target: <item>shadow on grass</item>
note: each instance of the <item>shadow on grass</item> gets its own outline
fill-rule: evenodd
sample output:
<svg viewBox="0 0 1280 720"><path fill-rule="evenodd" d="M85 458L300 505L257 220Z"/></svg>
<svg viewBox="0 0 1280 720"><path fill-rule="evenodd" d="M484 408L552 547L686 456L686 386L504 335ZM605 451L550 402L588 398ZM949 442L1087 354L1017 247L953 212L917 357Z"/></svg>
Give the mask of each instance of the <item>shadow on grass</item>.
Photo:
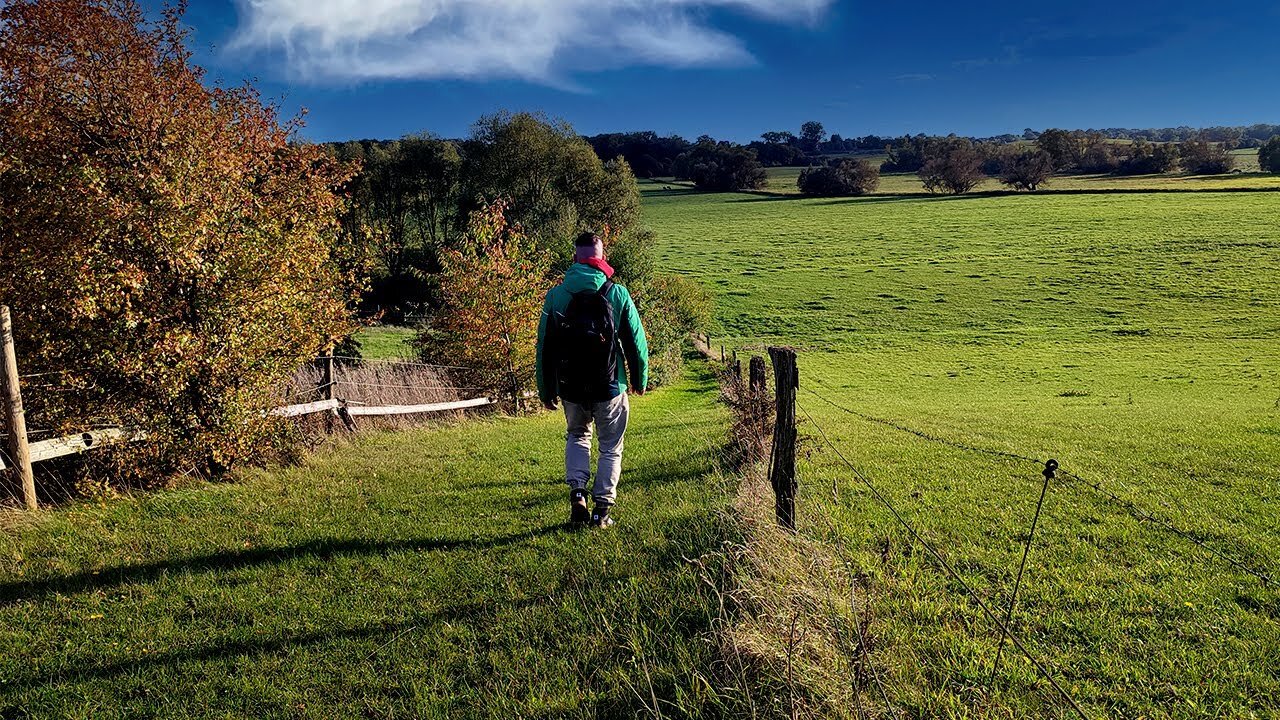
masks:
<svg viewBox="0 0 1280 720"><path fill-rule="evenodd" d="M27 582L11 582L0 584L0 607L57 593L82 593L130 583L151 581L170 573L227 571L280 562L302 557L326 559L342 555L384 555L397 552L415 552L463 550L487 550L521 543L540 536L554 535L569 531L562 525L551 525L516 534L464 539L434 539L380 540L327 538L294 545L235 550L134 565L117 566L97 571L83 571L65 576Z"/></svg>
<svg viewBox="0 0 1280 720"><path fill-rule="evenodd" d="M165 652L152 653L145 656L107 662L97 655L85 655L71 659L56 677L36 675L15 679L6 683L6 690L25 690L47 685L109 679L155 668L178 666L190 663L256 657L335 642L388 638L386 642L365 657L369 661L381 652L390 650L393 643L415 631L423 631L438 623L451 621L473 623L502 611L523 608L545 600L540 596L515 602L499 603L488 602L458 605L415 616L401 622L388 622L310 632L295 632L276 637L247 639L237 638L189 646Z"/></svg>

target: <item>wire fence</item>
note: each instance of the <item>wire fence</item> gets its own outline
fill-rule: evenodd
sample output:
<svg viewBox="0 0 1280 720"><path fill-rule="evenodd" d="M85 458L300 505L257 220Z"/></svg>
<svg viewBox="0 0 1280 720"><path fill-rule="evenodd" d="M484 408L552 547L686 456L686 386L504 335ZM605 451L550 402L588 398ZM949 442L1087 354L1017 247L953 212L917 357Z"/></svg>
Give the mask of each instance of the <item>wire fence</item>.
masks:
<svg viewBox="0 0 1280 720"><path fill-rule="evenodd" d="M1061 699L1068 704L1077 717L1087 720L1087 716L1077 701L1059 682L1045 661L1033 653L1021 639L1009 629L1008 622L1001 619L990 606L943 556L902 514L893 502L888 499L871 479L850 461L806 408L797 403L799 409L818 432L822 440L854 477L868 489L874 498L888 510L893 517L947 574L960 586L988 620L999 629L1003 637L1007 637L1056 692Z"/></svg>
<svg viewBox="0 0 1280 720"><path fill-rule="evenodd" d="M1050 487L1087 489L1095 493L1098 501L1132 516L1140 525L1184 541L1235 571L1254 578L1266 588L1275 587L1272 570L1253 565L1255 554L1244 545L1222 538L1208 538L1146 508L1133 489L1116 479L1123 492L1079 473L1060 468L1057 461L1012 449L986 446L967 440L958 439L864 411L831 396L837 391L809 377L797 385L807 396L848 416L930 443L1016 465L1035 466L1045 479L1037 485L1038 499L1033 494L1035 513L1028 512L1029 528L1018 535L1024 541L1011 591L998 602L982 596L936 543L924 535L900 506L887 495L869 473L857 466L806 404L796 398L792 400L807 424L813 428L822 453L830 453L837 465L859 483L892 517L894 521L952 581L1000 635L988 683L994 682L1006 641L1035 668L1036 674L1075 717L1087 717L1082 705L1068 690L1061 671L1030 647L1024 638L1013 632L1015 607L1028 570L1028 561ZM827 512L812 513L814 521L825 524L833 546L851 569L844 534L835 527ZM736 352L721 345L717 356L724 364L726 376L737 375L726 382L741 384L741 363ZM717 359L716 345L706 336L695 338L695 346L713 360ZM881 678L874 671L866 676L889 708L893 707ZM864 638L851 651L869 666ZM857 612L856 583L850 582L850 603ZM839 504L838 476L832 480L832 501ZM855 709L860 718L864 713L860 705Z"/></svg>
<svg viewBox="0 0 1280 720"><path fill-rule="evenodd" d="M1099 483L1067 470L1059 469L1060 474L1092 489L1123 508L1138 520L1160 528L1193 544L1236 569L1257 579L1265 586L1273 586L1274 580L1268 573L1254 568L1241 561L1237 557L1211 545L1188 531L1144 508L1135 501L1123 497ZM906 433L927 441L964 451L978 453L998 458L1043 465L1045 460L1014 452L978 446L946 438L853 409L845 404L839 403L808 387L802 387L805 391L827 404L852 416ZM1236 555L1245 555L1239 547L1232 547ZM821 383L814 383L825 389L831 389Z"/></svg>

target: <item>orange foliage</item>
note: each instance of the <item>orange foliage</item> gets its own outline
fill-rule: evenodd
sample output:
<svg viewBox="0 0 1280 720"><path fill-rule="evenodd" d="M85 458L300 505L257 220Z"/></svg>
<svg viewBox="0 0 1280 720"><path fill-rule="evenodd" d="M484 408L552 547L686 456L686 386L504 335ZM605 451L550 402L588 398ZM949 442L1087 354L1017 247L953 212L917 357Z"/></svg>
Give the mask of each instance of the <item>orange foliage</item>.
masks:
<svg viewBox="0 0 1280 720"><path fill-rule="evenodd" d="M353 285L340 275L333 249L345 200L335 191L352 173L316 147L289 141L298 123L283 122L252 88L208 88L186 49L181 5L148 22L135 0L10 0L0 8L0 276L0 301L13 306L24 372L61 371L59 392L31 391L28 402L41 424L63 430L106 421L144 427L154 438L129 459L148 477L189 470L218 472L258 452L271 427L261 411L272 402L272 389L327 341L349 331L342 288Z"/></svg>
<svg viewBox="0 0 1280 720"><path fill-rule="evenodd" d="M549 272L551 259L520 227L507 221L505 202L494 202L472 214L466 235L456 246L442 251L439 284L442 306L417 341L426 360L475 368L479 381L509 397L513 384L521 393L533 379L538 324L543 300L550 285Z"/></svg>

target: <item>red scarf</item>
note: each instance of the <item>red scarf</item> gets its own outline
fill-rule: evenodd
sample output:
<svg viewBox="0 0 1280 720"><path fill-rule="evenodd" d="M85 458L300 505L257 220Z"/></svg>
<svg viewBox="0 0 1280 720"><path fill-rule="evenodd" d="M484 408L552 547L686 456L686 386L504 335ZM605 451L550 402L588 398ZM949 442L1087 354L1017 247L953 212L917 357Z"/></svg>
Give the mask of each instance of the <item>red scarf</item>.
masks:
<svg viewBox="0 0 1280 720"><path fill-rule="evenodd" d="M594 258L594 257L579 261L580 263L594 268L602 272L610 280L616 271L602 258Z"/></svg>

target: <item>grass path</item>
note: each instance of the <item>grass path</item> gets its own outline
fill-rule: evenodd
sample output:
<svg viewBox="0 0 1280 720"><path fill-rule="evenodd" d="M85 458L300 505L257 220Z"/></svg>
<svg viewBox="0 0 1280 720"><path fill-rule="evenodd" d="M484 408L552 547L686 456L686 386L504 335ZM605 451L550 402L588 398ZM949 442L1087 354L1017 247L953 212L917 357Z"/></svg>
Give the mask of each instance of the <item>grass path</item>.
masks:
<svg viewBox="0 0 1280 720"><path fill-rule="evenodd" d="M716 714L704 676L715 651L706 636L715 610L681 557L697 555L722 539L713 511L721 499L708 483L725 424L711 378L700 369L684 383L635 402L616 528L606 532L571 532L562 527L567 503L562 481L562 420L555 414L524 420L494 419L439 429L368 435L289 470L254 472L240 482L180 489L41 513L35 520L7 517L0 538L0 717L634 717L660 698L663 717Z"/></svg>

